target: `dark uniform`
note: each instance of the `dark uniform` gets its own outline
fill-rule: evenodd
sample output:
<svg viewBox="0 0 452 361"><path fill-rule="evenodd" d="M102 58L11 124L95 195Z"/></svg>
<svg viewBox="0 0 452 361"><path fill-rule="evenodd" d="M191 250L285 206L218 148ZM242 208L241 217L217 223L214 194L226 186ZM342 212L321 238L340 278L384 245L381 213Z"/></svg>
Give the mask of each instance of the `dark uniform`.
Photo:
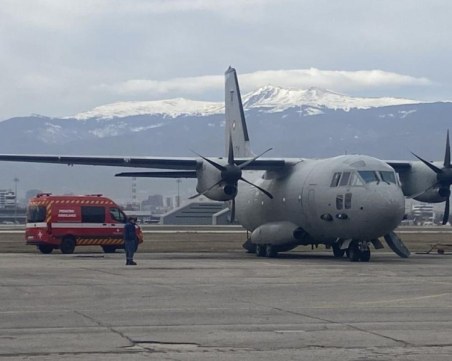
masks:
<svg viewBox="0 0 452 361"><path fill-rule="evenodd" d="M136 252L138 244L138 240L135 223L136 219L133 217L129 217L128 221L124 227L124 247L126 254L126 265L137 265L133 260L134 253Z"/></svg>

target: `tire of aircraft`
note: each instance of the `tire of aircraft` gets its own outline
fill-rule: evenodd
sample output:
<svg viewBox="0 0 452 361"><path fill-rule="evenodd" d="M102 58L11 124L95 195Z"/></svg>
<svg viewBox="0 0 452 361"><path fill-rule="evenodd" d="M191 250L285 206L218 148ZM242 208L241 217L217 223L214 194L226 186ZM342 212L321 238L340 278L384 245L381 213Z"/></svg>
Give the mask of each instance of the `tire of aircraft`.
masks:
<svg viewBox="0 0 452 361"><path fill-rule="evenodd" d="M266 253L265 247L262 245L256 245L256 255L259 257L264 257L265 255L265 251Z"/></svg>
<svg viewBox="0 0 452 361"><path fill-rule="evenodd" d="M71 254L74 252L75 246L75 242L74 238L70 237L64 237L61 242L60 247L60 249L61 253L66 254Z"/></svg>
<svg viewBox="0 0 452 361"><path fill-rule="evenodd" d="M270 245L266 245L265 248L265 256L269 258L273 258L277 257L277 251L276 251L274 246Z"/></svg>
<svg viewBox="0 0 452 361"><path fill-rule="evenodd" d="M363 262L369 262L370 258L371 258L371 254L370 250L365 250L367 251L361 251L360 254L360 261Z"/></svg>
<svg viewBox="0 0 452 361"><path fill-rule="evenodd" d="M102 247L104 253L115 253L115 252L117 248L116 246L106 245L100 247Z"/></svg>
<svg viewBox="0 0 452 361"><path fill-rule="evenodd" d="M359 249L357 244L354 242L352 242L349 247L348 250L348 256L350 261L352 262L356 262L360 260L361 253Z"/></svg>
<svg viewBox="0 0 452 361"><path fill-rule="evenodd" d="M338 258L342 258L344 255L346 250L340 249L338 245L332 245L332 248L334 257Z"/></svg>
<svg viewBox="0 0 452 361"><path fill-rule="evenodd" d="M38 245L37 247L41 253L45 254L49 254L53 251L54 247L47 245Z"/></svg>

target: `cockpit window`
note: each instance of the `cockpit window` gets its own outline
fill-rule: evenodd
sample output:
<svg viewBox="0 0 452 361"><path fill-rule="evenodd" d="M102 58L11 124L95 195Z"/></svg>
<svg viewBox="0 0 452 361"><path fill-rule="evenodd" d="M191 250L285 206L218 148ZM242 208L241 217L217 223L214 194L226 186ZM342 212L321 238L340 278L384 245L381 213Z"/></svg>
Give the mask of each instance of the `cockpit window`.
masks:
<svg viewBox="0 0 452 361"><path fill-rule="evenodd" d="M381 180L378 177L376 172L374 171L358 171L359 174L364 181L365 183L378 182Z"/></svg>
<svg viewBox="0 0 452 361"><path fill-rule="evenodd" d="M335 172L337 173L334 173L330 186L331 187L337 187L339 183L339 181L341 174L340 172Z"/></svg>
<svg viewBox="0 0 452 361"><path fill-rule="evenodd" d="M331 181L330 187L347 186L362 186L365 184L359 175L355 172L335 172ZM375 180L377 181L380 179L378 178ZM375 172L370 172L373 173Z"/></svg>
<svg viewBox="0 0 452 361"><path fill-rule="evenodd" d="M395 174L393 171L380 171L380 175L382 180L383 181L387 183L390 183L397 184Z"/></svg>
<svg viewBox="0 0 452 361"><path fill-rule="evenodd" d="M347 186L362 186L365 184L374 182L378 183L382 181L387 183L398 184L395 172L391 171L359 171L357 172L338 172L334 173L331 182L330 187Z"/></svg>
<svg viewBox="0 0 452 361"><path fill-rule="evenodd" d="M364 184L363 180L359 177L357 173L353 172L351 175L350 184L352 186L364 186Z"/></svg>
<svg viewBox="0 0 452 361"><path fill-rule="evenodd" d="M350 172L344 172L341 177L339 185L341 186L345 186L348 185L350 177Z"/></svg>

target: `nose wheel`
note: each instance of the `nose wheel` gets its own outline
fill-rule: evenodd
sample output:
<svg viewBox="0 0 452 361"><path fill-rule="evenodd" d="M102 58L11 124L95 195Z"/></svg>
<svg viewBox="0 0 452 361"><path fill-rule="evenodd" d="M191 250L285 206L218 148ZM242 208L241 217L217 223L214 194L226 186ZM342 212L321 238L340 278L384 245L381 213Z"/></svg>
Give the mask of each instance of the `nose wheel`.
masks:
<svg viewBox="0 0 452 361"><path fill-rule="evenodd" d="M371 257L371 253L367 242L352 241L346 251L347 256L351 262L359 262L357 261L365 262L369 262L369 261Z"/></svg>

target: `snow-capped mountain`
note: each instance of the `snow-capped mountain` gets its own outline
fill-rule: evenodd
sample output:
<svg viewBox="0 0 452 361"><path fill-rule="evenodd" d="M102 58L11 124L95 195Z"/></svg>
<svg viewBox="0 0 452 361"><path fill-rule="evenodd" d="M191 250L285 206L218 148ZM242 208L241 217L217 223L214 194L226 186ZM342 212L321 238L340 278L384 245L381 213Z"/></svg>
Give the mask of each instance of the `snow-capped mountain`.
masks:
<svg viewBox="0 0 452 361"><path fill-rule="evenodd" d="M206 116L223 112L224 107L223 103L198 101L181 98L152 101L140 101L118 102L97 107L89 111L77 114L71 117L80 120L85 120L94 118L101 119L108 119L141 115L152 115L156 114L173 118L184 115L197 116Z"/></svg>
<svg viewBox="0 0 452 361"><path fill-rule="evenodd" d="M252 93L247 94L244 98L244 107L248 109L255 108L263 108L270 112L279 112L294 107L305 107L324 108L336 110L339 109L347 111L351 109L366 109L376 107L420 103L419 101L407 99L386 97L380 98L369 98L353 97L341 94L328 90L314 87L304 90L287 89L271 86L266 86Z"/></svg>
<svg viewBox="0 0 452 361"><path fill-rule="evenodd" d="M311 88L304 90L287 89L271 86L266 86L243 96L244 110L259 109L264 112L281 112L294 107L306 107L305 112L308 115L320 114L322 108L337 110L364 109L386 106L421 103L419 101L400 98L369 98L353 97L340 94L325 89ZM118 102L97 107L89 111L80 113L70 117L78 120L97 119L109 119L143 115L160 115L165 117L174 118L181 116L207 116L224 113L224 102L212 102L198 101L180 98L166 100Z"/></svg>

